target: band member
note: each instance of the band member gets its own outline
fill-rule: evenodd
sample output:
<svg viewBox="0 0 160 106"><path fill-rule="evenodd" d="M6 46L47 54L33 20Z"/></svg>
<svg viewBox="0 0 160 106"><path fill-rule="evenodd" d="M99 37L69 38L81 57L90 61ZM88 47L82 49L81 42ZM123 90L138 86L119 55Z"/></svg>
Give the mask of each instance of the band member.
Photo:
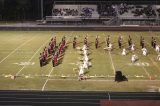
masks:
<svg viewBox="0 0 160 106"><path fill-rule="evenodd" d="M128 43L129 47L131 47L132 43L132 39L129 34Z"/></svg>
<svg viewBox="0 0 160 106"><path fill-rule="evenodd" d="M54 49L56 46L56 36L53 41Z"/></svg>
<svg viewBox="0 0 160 106"><path fill-rule="evenodd" d="M118 41L118 45L121 50L122 47L122 36L119 36Z"/></svg>
<svg viewBox="0 0 160 106"><path fill-rule="evenodd" d="M154 39L153 43L153 47L155 50L156 46L156 39Z"/></svg>
<svg viewBox="0 0 160 106"><path fill-rule="evenodd" d="M87 35L84 39L84 43L87 47L88 46L87 37Z"/></svg>
<svg viewBox="0 0 160 106"><path fill-rule="evenodd" d="M140 46L142 46L142 41L143 37L141 35L140 40Z"/></svg>
<svg viewBox="0 0 160 106"><path fill-rule="evenodd" d="M74 37L73 42L73 47L75 50L77 42L76 41L76 37Z"/></svg>
<svg viewBox="0 0 160 106"><path fill-rule="evenodd" d="M58 48L58 55L60 55L62 51L62 44L61 42Z"/></svg>
<svg viewBox="0 0 160 106"><path fill-rule="evenodd" d="M54 63L55 57L53 53L52 55L52 64L54 68L55 66L55 61Z"/></svg>
<svg viewBox="0 0 160 106"><path fill-rule="evenodd" d="M42 54L43 56L43 63L47 62L46 61L46 56L44 50Z"/></svg>
<svg viewBox="0 0 160 106"><path fill-rule="evenodd" d="M57 64L58 58L58 52L55 52L54 59L54 66L58 65Z"/></svg>
<svg viewBox="0 0 160 106"><path fill-rule="evenodd" d="M46 61L48 57L48 52L47 47L44 48L45 55Z"/></svg>
<svg viewBox="0 0 160 106"><path fill-rule="evenodd" d="M83 60L83 61L87 61L88 63L89 60L87 55L84 55Z"/></svg>
<svg viewBox="0 0 160 106"><path fill-rule="evenodd" d="M135 50L135 46L133 42L131 45L131 51L134 51Z"/></svg>
<svg viewBox="0 0 160 106"><path fill-rule="evenodd" d="M41 52L39 57L40 67L44 66L43 65L43 56Z"/></svg>
<svg viewBox="0 0 160 106"><path fill-rule="evenodd" d="M109 34L106 38L106 42L108 48L109 46L110 40L110 36Z"/></svg>
<svg viewBox="0 0 160 106"><path fill-rule="evenodd" d="M127 53L125 48L123 48L122 53L122 54L124 57Z"/></svg>
<svg viewBox="0 0 160 106"><path fill-rule="evenodd" d="M131 62L134 63L138 58L138 56L134 54L131 56Z"/></svg>
<svg viewBox="0 0 160 106"><path fill-rule="evenodd" d="M65 41L66 37L64 35L62 38L62 42L64 46L66 43L66 39Z"/></svg>
<svg viewBox="0 0 160 106"><path fill-rule="evenodd" d="M152 36L151 41L151 45L153 48L154 42L154 38Z"/></svg>
<svg viewBox="0 0 160 106"><path fill-rule="evenodd" d="M78 79L79 81L84 79L84 68L82 64L80 64L79 69L79 73L78 71L79 74Z"/></svg>
<svg viewBox="0 0 160 106"><path fill-rule="evenodd" d="M84 49L83 51L83 55L88 55L87 49Z"/></svg>
<svg viewBox="0 0 160 106"><path fill-rule="evenodd" d="M82 51L87 50L87 46L84 44L82 48Z"/></svg>
<svg viewBox="0 0 160 106"><path fill-rule="evenodd" d="M144 46L144 39L141 35L140 41L140 45L142 48L143 50Z"/></svg>
<svg viewBox="0 0 160 106"><path fill-rule="evenodd" d="M80 68L79 72L79 76L82 75L84 75L84 68L82 64L80 64L79 70Z"/></svg>
<svg viewBox="0 0 160 106"><path fill-rule="evenodd" d="M99 44L99 40L97 35L95 42L95 48L97 49Z"/></svg>
<svg viewBox="0 0 160 106"><path fill-rule="evenodd" d="M48 48L48 53L51 54L51 43L49 43Z"/></svg>
<svg viewBox="0 0 160 106"><path fill-rule="evenodd" d="M142 54L145 56L147 56L147 50L144 46L144 48L142 48Z"/></svg>
<svg viewBox="0 0 160 106"><path fill-rule="evenodd" d="M157 57L157 59L160 63L160 53Z"/></svg>
<svg viewBox="0 0 160 106"><path fill-rule="evenodd" d="M157 52L159 52L160 51L160 47L157 43L155 50Z"/></svg>
<svg viewBox="0 0 160 106"><path fill-rule="evenodd" d="M88 63L85 59L85 61L83 61L83 67L86 69L88 69Z"/></svg>
<svg viewBox="0 0 160 106"><path fill-rule="evenodd" d="M112 43L109 43L108 50L111 51L112 49Z"/></svg>
<svg viewBox="0 0 160 106"><path fill-rule="evenodd" d="M141 47L144 48L144 37L142 40Z"/></svg>

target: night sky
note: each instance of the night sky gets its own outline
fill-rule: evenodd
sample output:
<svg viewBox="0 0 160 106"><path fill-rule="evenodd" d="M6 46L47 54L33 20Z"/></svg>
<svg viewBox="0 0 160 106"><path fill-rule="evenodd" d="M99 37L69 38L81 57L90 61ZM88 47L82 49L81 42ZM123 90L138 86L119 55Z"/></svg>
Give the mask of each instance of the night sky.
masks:
<svg viewBox="0 0 160 106"><path fill-rule="evenodd" d="M21 21L36 20L41 19L41 0L0 0L0 21ZM60 3L66 3L66 1L73 1L72 4L75 4L79 1L79 3L82 3L84 1L90 1L90 3L95 3L92 1L105 1L105 0L43 0L44 2L43 7L44 5L44 12L43 10L44 16L49 16L51 15L51 11L54 3L54 1L65 1ZM160 0L106 0L107 1L111 3L122 2L129 2L127 1L134 3L150 3L159 4Z"/></svg>

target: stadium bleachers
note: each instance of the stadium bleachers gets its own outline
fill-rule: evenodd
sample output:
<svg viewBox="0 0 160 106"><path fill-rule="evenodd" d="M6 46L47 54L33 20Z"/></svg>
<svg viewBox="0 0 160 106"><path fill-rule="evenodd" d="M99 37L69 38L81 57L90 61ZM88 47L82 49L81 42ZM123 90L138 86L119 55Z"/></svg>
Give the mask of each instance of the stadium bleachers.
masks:
<svg viewBox="0 0 160 106"><path fill-rule="evenodd" d="M97 6L95 5L55 5L53 9L52 10L52 16L64 16L62 17L69 16L77 16L88 17L92 18L90 17L97 17L98 19L99 15L97 11Z"/></svg>
<svg viewBox="0 0 160 106"><path fill-rule="evenodd" d="M150 25L156 24L156 21L160 15L160 8L158 5L138 4L137 5L133 4L119 3L121 4L112 4L104 3L102 4L92 4L88 5L84 4L66 4L68 5L60 4L54 4L53 7L52 12L52 16L46 16L46 22L50 22L53 23L58 22L69 23L73 21L73 22L82 23L82 24L90 22L92 23L96 23L97 25L97 21L100 24L111 25L116 23L116 25L130 24L135 23L133 24L139 25L152 24Z"/></svg>

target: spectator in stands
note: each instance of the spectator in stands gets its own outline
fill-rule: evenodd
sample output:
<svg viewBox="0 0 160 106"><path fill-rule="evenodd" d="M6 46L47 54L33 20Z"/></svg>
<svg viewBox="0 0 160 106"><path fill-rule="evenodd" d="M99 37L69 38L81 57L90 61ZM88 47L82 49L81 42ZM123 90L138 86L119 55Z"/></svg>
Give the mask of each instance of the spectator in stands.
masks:
<svg viewBox="0 0 160 106"><path fill-rule="evenodd" d="M129 8L126 3L121 3L119 7L119 13L121 14L125 14L123 13L128 12Z"/></svg>
<svg viewBox="0 0 160 106"><path fill-rule="evenodd" d="M156 15L156 14L154 10L151 5L146 6L148 7L139 6L135 6L135 10L132 11L133 14L134 12L134 16L142 16L148 18L157 16Z"/></svg>
<svg viewBox="0 0 160 106"><path fill-rule="evenodd" d="M78 16L78 14L79 14L77 9L64 8L62 9L53 9L53 13L52 11L53 14L51 15L56 16Z"/></svg>
<svg viewBox="0 0 160 106"><path fill-rule="evenodd" d="M86 17L90 17L88 18L92 17L92 12L95 10L92 8L84 7L86 8L83 8L81 12L81 16Z"/></svg>
<svg viewBox="0 0 160 106"><path fill-rule="evenodd" d="M116 6L115 5L101 4L102 5L98 6L98 11L100 15L100 17L111 17L116 16L117 12L116 11Z"/></svg>

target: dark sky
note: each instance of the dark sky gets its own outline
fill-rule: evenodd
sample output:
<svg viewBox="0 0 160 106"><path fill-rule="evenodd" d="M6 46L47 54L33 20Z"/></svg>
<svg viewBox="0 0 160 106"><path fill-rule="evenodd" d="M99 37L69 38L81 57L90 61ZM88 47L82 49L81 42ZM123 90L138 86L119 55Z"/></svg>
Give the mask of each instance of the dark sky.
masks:
<svg viewBox="0 0 160 106"><path fill-rule="evenodd" d="M41 18L41 13L40 2L41 0L0 0L0 20L36 20ZM160 0L47 0L43 0L44 2L43 7L44 5L44 16L46 16L51 15L51 11L53 6L54 1L59 1L57 2L65 3L69 1L73 1L72 4L76 4L77 2L78 1L81 3L86 1L90 1L90 3L94 3L94 1L107 1L111 3L123 2L132 3L150 3L159 4Z"/></svg>
<svg viewBox="0 0 160 106"><path fill-rule="evenodd" d="M0 0L0 20L33 20L40 19L41 10L40 5L41 5L40 1L42 0ZM51 15L51 11L53 6L52 6L54 2L54 0L44 0L44 13L45 17L47 15Z"/></svg>

